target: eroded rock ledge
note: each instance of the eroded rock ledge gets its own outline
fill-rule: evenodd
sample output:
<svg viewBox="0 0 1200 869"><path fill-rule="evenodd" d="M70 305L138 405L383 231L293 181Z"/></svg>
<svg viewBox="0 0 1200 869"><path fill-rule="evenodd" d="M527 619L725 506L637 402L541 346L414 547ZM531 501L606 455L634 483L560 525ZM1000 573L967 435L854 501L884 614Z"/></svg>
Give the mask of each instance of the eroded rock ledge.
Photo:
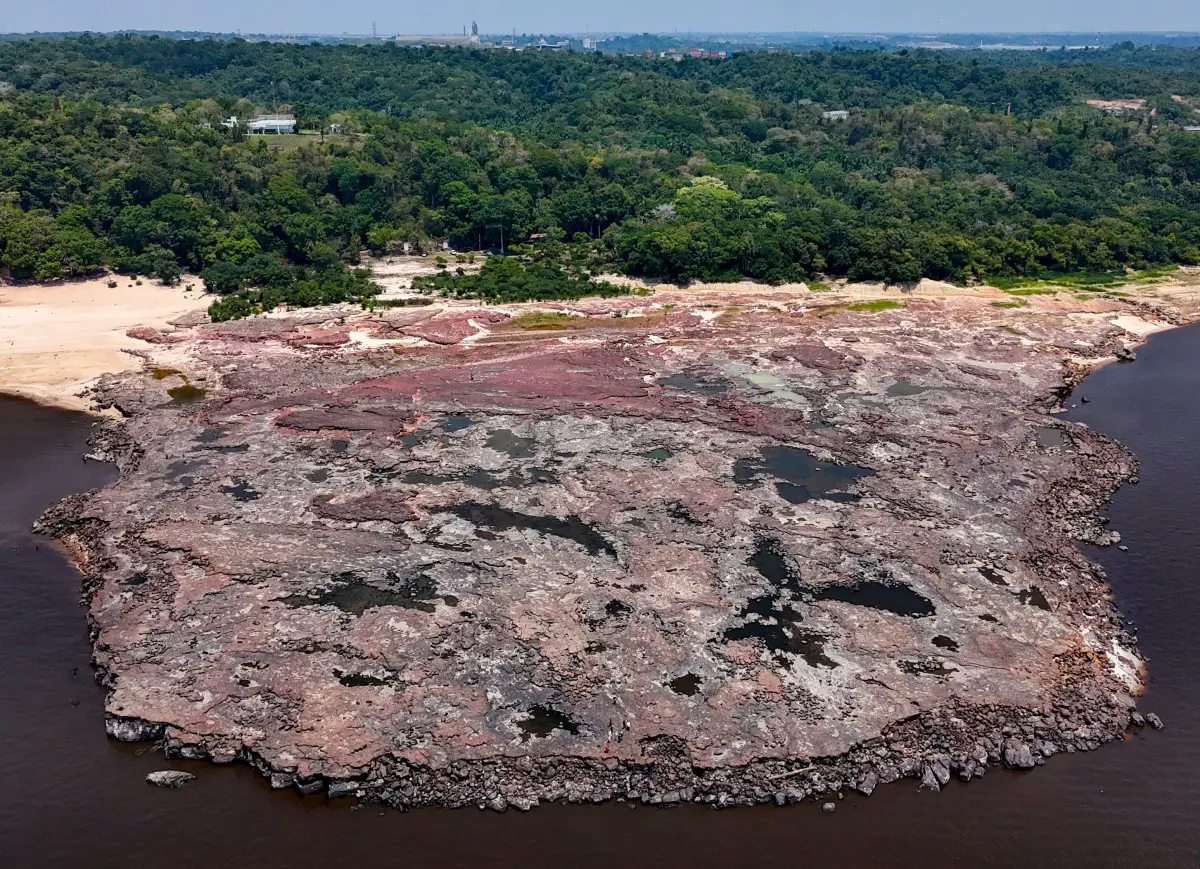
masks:
<svg viewBox="0 0 1200 869"><path fill-rule="evenodd" d="M990 763L1030 768L1056 752L1094 749L1126 730L1144 672L1099 571L1079 553L1075 540L1111 541L1096 512L1135 466L1124 448L1051 414L1067 382L1132 338L1117 324L1131 309L1118 301L1035 304L1030 310L999 309L978 298L909 300L902 310L855 311L803 297L683 294L580 304L568 322L509 320L510 310L300 315L184 328L156 346L144 372L104 380L95 396L127 417L102 431L96 448L120 464L119 482L51 509L41 524L67 543L84 573L99 676L108 689L109 734L123 740L162 738L170 755L254 763L277 786L360 796L400 806L473 804L527 808L543 800L745 803L790 801L917 776L927 789L983 774Z"/></svg>

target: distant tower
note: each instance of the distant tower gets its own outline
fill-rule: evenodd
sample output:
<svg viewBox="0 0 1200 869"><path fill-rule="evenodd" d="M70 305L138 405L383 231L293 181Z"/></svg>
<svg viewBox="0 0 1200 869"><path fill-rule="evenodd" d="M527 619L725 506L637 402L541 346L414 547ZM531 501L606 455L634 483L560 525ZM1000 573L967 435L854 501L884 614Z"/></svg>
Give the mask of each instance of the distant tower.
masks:
<svg viewBox="0 0 1200 869"><path fill-rule="evenodd" d="M471 27L471 35L477 37L478 35L478 26L476 22L472 20Z"/></svg>
<svg viewBox="0 0 1200 869"><path fill-rule="evenodd" d="M372 35L373 39L377 39L377 27L375 22L372 22Z"/></svg>

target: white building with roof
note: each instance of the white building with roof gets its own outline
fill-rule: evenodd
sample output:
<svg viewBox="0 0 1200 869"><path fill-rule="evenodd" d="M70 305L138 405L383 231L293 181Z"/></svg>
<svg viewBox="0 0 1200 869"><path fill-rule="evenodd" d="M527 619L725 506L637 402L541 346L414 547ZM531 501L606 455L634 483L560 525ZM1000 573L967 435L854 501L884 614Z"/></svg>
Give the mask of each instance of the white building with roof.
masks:
<svg viewBox="0 0 1200 869"><path fill-rule="evenodd" d="M250 134L288 134L296 132L297 124L295 117L291 115L275 114L254 116L247 122L246 127Z"/></svg>

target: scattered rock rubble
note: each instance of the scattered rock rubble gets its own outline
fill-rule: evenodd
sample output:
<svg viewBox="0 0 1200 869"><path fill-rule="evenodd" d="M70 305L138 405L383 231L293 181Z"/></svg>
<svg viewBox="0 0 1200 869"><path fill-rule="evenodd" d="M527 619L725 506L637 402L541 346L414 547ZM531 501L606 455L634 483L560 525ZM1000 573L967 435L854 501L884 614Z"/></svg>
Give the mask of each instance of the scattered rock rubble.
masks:
<svg viewBox="0 0 1200 869"><path fill-rule="evenodd" d="M1115 301L1005 310L975 298L911 299L898 311L855 311L802 298L679 294L579 304L569 327L524 329L510 310L301 314L183 328L148 351L146 373L107 378L94 390L97 403L121 410L94 445L121 468L114 486L61 502L40 523L66 543L83 572L99 678L107 688L108 734L119 740L162 739L169 757L251 762L278 788L356 796L400 807L436 805L526 809L547 800L738 805L818 799L911 777L931 791L999 765L1027 770L1056 753L1096 749L1127 729L1145 673L1099 571L1075 543L1116 541L1096 512L1136 467L1124 448L1053 414L1066 388L1130 337L1111 321L1125 309Z"/></svg>

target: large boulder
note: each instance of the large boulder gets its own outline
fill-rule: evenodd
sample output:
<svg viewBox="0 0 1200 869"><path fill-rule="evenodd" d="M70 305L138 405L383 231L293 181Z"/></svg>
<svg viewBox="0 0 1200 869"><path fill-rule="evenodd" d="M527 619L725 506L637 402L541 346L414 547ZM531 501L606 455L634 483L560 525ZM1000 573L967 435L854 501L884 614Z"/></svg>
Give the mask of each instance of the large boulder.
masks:
<svg viewBox="0 0 1200 869"><path fill-rule="evenodd" d="M1034 767L1036 763L1029 745L1017 740L1007 740L1003 752L1003 760L1006 766L1015 769L1026 769Z"/></svg>
<svg viewBox="0 0 1200 869"><path fill-rule="evenodd" d="M149 773L145 779L149 783L164 788L179 788L196 778L193 774L182 771L174 770L164 770Z"/></svg>

